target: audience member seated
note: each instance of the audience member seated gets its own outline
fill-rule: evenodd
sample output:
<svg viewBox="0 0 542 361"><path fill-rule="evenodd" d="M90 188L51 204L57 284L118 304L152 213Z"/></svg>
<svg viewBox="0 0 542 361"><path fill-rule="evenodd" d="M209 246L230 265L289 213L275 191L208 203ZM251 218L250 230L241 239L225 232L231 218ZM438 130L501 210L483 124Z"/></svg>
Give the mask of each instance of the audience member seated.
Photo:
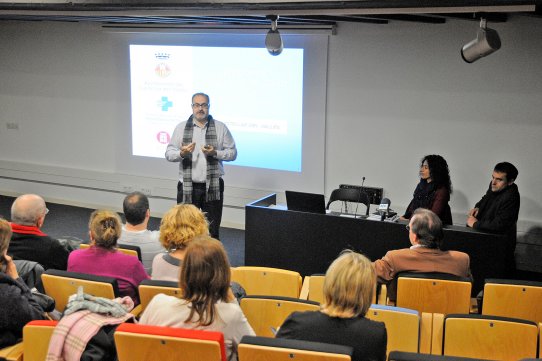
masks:
<svg viewBox="0 0 542 361"><path fill-rule="evenodd" d="M412 245L411 248L388 251L383 258L375 261L374 263L379 283L389 283L398 273L407 271L414 272L435 272L452 274L461 277L472 278L470 270L470 259L467 253L456 251L443 251L440 249L443 236L442 223L439 217L433 212L427 209L419 208L414 213L407 227L409 231L409 238Z"/></svg>
<svg viewBox="0 0 542 361"><path fill-rule="evenodd" d="M187 246L179 278L179 284L182 293L180 298L159 294L153 298L141 316L140 323L150 325L176 327L223 332L225 341L227 360L237 360L237 346L243 336L248 335L254 336L255 334L230 290L230 265L225 250L220 242L207 236L201 236L194 240Z"/></svg>
<svg viewBox="0 0 542 361"><path fill-rule="evenodd" d="M209 234L208 223L204 215L200 209L190 204L180 204L173 207L165 213L161 221L160 232L160 242L167 252L155 256L152 265L152 280L163 280L177 282L178 280L179 269L184 258L187 246L196 236Z"/></svg>
<svg viewBox="0 0 542 361"><path fill-rule="evenodd" d="M142 256L142 261L148 274L151 274L151 269L153 258L164 250L159 241L159 231L152 231L147 229L148 224L150 217L149 201L146 195L140 192L133 192L125 197L123 204L123 211L126 219L126 223L122 228L122 232L118 243L136 246L140 247Z"/></svg>
<svg viewBox="0 0 542 361"><path fill-rule="evenodd" d="M6 220L0 218L0 253L1 257L0 264L0 348L2 348L16 344L22 336L22 330L25 324L33 320L38 320L45 319L44 311L33 298L30 290L18 275L16 268L11 257L7 255L7 251L12 233L10 225Z"/></svg>
<svg viewBox="0 0 542 361"><path fill-rule="evenodd" d="M135 257L124 254L116 249L118 240L121 233L121 222L120 218L116 213L106 210L96 210L90 215L89 227L90 247L86 249L75 250L70 255L68 261L68 271L116 278L118 281L120 296L130 296L136 305L140 302L137 296L137 287L142 280L150 278L148 277L141 262Z"/></svg>
<svg viewBox="0 0 542 361"><path fill-rule="evenodd" d="M420 177L420 181L414 191L413 198L401 219L410 219L414 211L419 208L425 208L431 210L439 216L443 224L449 225L453 224L451 210L448 203L452 192L452 186L447 162L441 155L426 155L422 160L419 173Z"/></svg>
<svg viewBox="0 0 542 361"><path fill-rule="evenodd" d="M386 360L387 334L384 323L369 320L365 316L370 306L375 286L376 278L375 271L370 261L363 255L350 251L344 251L330 266L327 270L323 286L324 300L319 311L295 312L288 317L278 331L276 337L350 346L354 348L354 355L351 361Z"/></svg>
<svg viewBox="0 0 542 361"><path fill-rule="evenodd" d="M11 208L11 225L13 233L8 252L15 260L19 259L37 262L42 265L45 269L53 269L66 270L69 251L57 240L50 237L39 229L44 225L45 216L49 213L45 203L42 197L34 194L25 194L16 198Z"/></svg>

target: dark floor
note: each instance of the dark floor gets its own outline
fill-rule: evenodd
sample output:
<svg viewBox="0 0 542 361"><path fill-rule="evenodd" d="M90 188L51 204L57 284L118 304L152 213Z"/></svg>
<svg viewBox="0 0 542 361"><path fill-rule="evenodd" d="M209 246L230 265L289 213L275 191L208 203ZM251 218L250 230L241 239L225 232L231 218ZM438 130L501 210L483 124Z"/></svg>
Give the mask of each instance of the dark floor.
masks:
<svg viewBox="0 0 542 361"><path fill-rule="evenodd" d="M88 224L90 213L94 210L87 208L63 205L61 204L47 203L48 212L42 231L55 238L76 237L88 242ZM228 254L232 266L240 266L244 265L244 256L245 244L244 231L236 229L221 227L220 232L220 237ZM0 195L0 217L10 220L10 209L14 198L6 196ZM160 218L152 217L149 223L148 228L152 230L159 230Z"/></svg>

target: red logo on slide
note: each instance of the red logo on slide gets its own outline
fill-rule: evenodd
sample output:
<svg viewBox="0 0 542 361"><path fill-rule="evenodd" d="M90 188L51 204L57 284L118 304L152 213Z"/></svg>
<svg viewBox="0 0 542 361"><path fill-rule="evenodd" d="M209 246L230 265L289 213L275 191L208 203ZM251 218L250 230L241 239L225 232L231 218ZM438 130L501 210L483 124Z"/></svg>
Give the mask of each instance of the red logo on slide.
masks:
<svg viewBox="0 0 542 361"><path fill-rule="evenodd" d="M154 70L156 75L163 78L170 76L171 70L167 63L161 63L157 65Z"/></svg>
<svg viewBox="0 0 542 361"><path fill-rule="evenodd" d="M165 144L169 143L170 139L170 135L166 132L162 131L157 133L156 137L159 143L164 144Z"/></svg>

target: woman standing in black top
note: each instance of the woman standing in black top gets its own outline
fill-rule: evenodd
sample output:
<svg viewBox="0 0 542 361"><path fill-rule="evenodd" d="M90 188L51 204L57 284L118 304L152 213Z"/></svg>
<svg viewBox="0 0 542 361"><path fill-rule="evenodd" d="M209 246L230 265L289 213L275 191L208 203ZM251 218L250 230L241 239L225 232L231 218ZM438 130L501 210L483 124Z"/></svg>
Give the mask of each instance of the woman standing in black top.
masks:
<svg viewBox="0 0 542 361"><path fill-rule="evenodd" d="M450 177L448 165L445 159L439 155L426 155L421 162L419 174L421 179L414 192L413 198L406 210L405 214L401 217L403 220L410 219L414 211L419 208L425 208L430 210L439 216L443 224L448 225L453 224L452 219L451 210L448 203L452 192L452 185Z"/></svg>
<svg viewBox="0 0 542 361"><path fill-rule="evenodd" d="M285 321L275 337L327 343L349 346L354 347L354 353L352 361L386 361L387 336L386 329L383 323L370 320L365 317L371 303L376 280L375 268L366 257L352 251L345 251L335 260L327 270L324 282L324 301L320 311L294 312Z"/></svg>

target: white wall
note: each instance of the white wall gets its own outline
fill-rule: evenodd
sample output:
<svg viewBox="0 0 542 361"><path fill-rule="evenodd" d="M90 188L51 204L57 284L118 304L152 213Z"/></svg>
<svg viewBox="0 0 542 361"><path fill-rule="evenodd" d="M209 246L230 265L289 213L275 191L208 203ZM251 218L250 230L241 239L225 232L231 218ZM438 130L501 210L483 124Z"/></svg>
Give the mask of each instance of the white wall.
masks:
<svg viewBox="0 0 542 361"><path fill-rule="evenodd" d="M331 39L330 48L328 91L326 182L328 192L340 182L360 183L361 176L367 176L366 184L384 187L387 196L399 207L407 205L417 182L419 161L426 154L442 154L448 161L454 187L451 203L454 212L464 214L486 191L494 164L504 160L514 163L520 172L517 182L522 196L521 219L538 222L542 217L542 195L539 191L540 162L542 127L540 104L542 97L542 73L539 68L542 46L536 39L542 38L542 26L536 21L523 20L491 25L501 36L503 47L497 52L472 64L463 63L459 51L460 47L474 37L477 23L457 22L440 25L406 24L396 22L386 26L347 24L339 27L339 35ZM466 217L457 215L454 223L462 223ZM356 162L348 163L354 153Z"/></svg>
<svg viewBox="0 0 542 361"><path fill-rule="evenodd" d="M539 184L542 174L540 163L542 131L542 72L538 63L542 56L542 26L537 18L516 17L505 23L488 24L499 32L503 44L501 50L472 64L463 63L459 51L462 45L474 38L478 23L458 20L439 25L392 22L387 25L340 23L336 35L330 37L327 100L325 192L328 196L340 183L359 184L365 175L367 185L383 187L394 208L402 212L408 203L416 184L419 161L424 154L442 154L449 162L454 188L451 203L455 223L464 223L467 210L483 195L488 186L493 164L505 160L515 163L520 173L517 181L521 193L520 232L528 232L528 242L541 242L536 228L542 224L542 195ZM89 183L120 191L123 184L151 185L159 198L153 199L157 213L165 210L172 203L177 169L171 165L171 179L141 178L115 173L114 143L119 135L116 131L119 118L127 116L121 109L129 109L126 91L118 80L123 65L114 59L114 41L93 24L64 24L0 22L0 175L11 178L2 180L0 193L27 193L37 188L45 195L65 202L116 207L123 194L62 187L60 192L55 184L22 182L18 179L40 179L45 176L54 178L50 183L82 184L90 188ZM238 189L230 185L227 189L224 225L242 226L244 221L242 206L266 192L261 190ZM6 130L7 122L17 122L20 130Z"/></svg>

